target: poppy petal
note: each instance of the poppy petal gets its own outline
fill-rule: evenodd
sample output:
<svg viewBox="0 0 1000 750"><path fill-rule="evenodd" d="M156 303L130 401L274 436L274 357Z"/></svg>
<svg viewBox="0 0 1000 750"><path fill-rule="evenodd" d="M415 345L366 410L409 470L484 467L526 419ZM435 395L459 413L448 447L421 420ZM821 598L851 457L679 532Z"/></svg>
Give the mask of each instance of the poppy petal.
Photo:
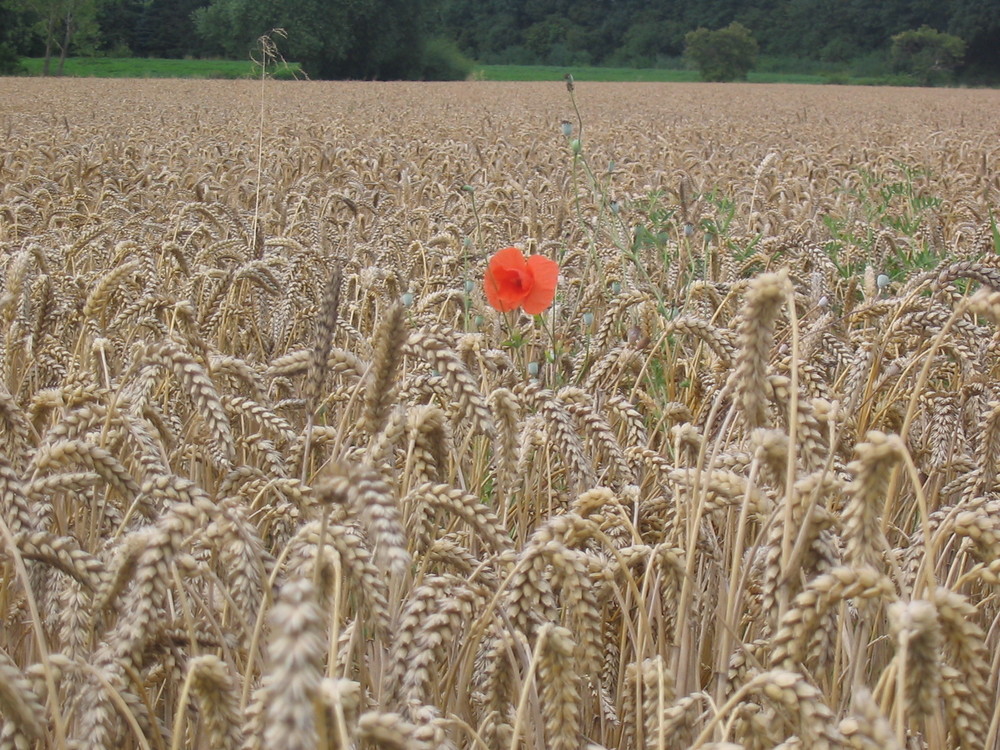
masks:
<svg viewBox="0 0 1000 750"><path fill-rule="evenodd" d="M516 247L508 247L498 251L493 255L490 261L490 267L523 268L526 263L525 257L520 249Z"/></svg>
<svg viewBox="0 0 1000 750"><path fill-rule="evenodd" d="M556 262L542 255L532 255L527 260L527 265L532 277L532 287L521 303L525 312L532 315L539 314L551 305L553 301L558 280L559 266Z"/></svg>
<svg viewBox="0 0 1000 750"><path fill-rule="evenodd" d="M503 293L500 280L488 269L485 277L484 284L484 288L488 303L495 309L501 312L509 312L517 307L519 300L513 300L507 295Z"/></svg>
<svg viewBox="0 0 1000 750"><path fill-rule="evenodd" d="M484 279L484 288L489 305L502 312L508 312L518 307L530 290L532 285L531 274L522 252L517 247L508 247L497 252L490 260Z"/></svg>

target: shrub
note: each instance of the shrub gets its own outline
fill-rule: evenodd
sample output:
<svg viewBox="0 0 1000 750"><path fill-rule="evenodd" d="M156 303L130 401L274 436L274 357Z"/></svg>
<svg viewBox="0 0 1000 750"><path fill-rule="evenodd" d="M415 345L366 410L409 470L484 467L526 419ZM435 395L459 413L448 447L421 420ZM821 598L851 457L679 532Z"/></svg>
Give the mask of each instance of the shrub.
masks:
<svg viewBox="0 0 1000 750"><path fill-rule="evenodd" d="M892 37L891 58L894 71L913 74L924 86L950 79L952 73L962 62L965 52L965 42L959 37L938 31L925 25L918 29L905 31Z"/></svg>
<svg viewBox="0 0 1000 750"><path fill-rule="evenodd" d="M427 41L424 46L422 65L422 77L426 80L465 80L470 74L474 65L473 61L464 55L453 41L441 38L434 38Z"/></svg>
<svg viewBox="0 0 1000 750"><path fill-rule="evenodd" d="M7 75L23 73L24 69L18 56L12 46L7 43L0 43L0 75Z"/></svg>
<svg viewBox="0 0 1000 750"><path fill-rule="evenodd" d="M745 80L749 71L755 67L758 48L758 44L749 29L741 24L735 22L722 29L710 30L702 27L685 35L685 56L694 63L703 81L722 81Z"/></svg>

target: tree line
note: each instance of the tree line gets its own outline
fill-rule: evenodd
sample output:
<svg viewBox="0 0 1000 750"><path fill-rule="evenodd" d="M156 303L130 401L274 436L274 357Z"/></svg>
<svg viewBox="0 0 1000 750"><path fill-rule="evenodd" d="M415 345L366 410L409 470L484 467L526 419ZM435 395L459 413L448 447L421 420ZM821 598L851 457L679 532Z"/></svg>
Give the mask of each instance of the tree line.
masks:
<svg viewBox="0 0 1000 750"><path fill-rule="evenodd" d="M648 68L682 57L687 33L700 28L716 30L735 22L749 29L758 44L762 55L841 63L872 55L888 56L893 35L924 26L962 38L966 44L966 65L991 72L1000 71L1000 0L885 0L875 3L865 0L698 0L444 0L438 5L439 21L464 52L484 63L607 64Z"/></svg>
<svg viewBox="0 0 1000 750"><path fill-rule="evenodd" d="M863 0L644 0L268 0L0 0L0 64L19 55L52 57L56 73L59 59L68 54L112 54L120 56L190 57L222 56L246 58L261 35L276 27L288 31L278 48L289 59L298 60L313 78L387 78L458 77L467 72L471 60L493 63L651 67L676 64L684 53L687 35L699 29L716 30L736 23L750 31L762 55L836 64L869 58L887 60L893 36L926 26L964 41L964 66L969 76L1000 76L1000 0L887 0L877 3Z"/></svg>

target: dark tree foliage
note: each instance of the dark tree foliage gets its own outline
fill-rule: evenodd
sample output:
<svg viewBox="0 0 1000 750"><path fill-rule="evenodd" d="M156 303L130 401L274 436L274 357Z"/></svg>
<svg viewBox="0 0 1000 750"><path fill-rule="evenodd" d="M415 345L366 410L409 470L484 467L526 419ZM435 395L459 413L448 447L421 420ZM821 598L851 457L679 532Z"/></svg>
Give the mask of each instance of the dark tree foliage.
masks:
<svg viewBox="0 0 1000 750"><path fill-rule="evenodd" d="M985 81L1000 79L1000 0L836 0L499 0L97 0L100 35L96 45L102 51L173 57L219 55L246 59L260 35L276 27L289 31L280 48L287 58L301 61L312 77L393 78L450 77L466 69L462 54L484 63L613 64L627 66L674 65L683 52L685 35L698 28L719 29L736 22L748 28L759 44L761 55L815 60L835 64L871 59L887 72L892 36L927 25L965 41L965 59L958 71L966 80ZM58 0L0 0L0 55L39 54L41 13L34 9Z"/></svg>
<svg viewBox="0 0 1000 750"><path fill-rule="evenodd" d="M22 67L13 46L5 42L0 42L0 75L8 75L20 72Z"/></svg>
<svg viewBox="0 0 1000 750"><path fill-rule="evenodd" d="M1000 77L1000 0L955 0L955 2L944 4L952 9L946 24L926 21L929 25L943 30L964 40L967 44L965 56L966 64L974 69ZM911 23L908 28L916 27L919 23Z"/></svg>
<svg viewBox="0 0 1000 750"><path fill-rule="evenodd" d="M105 52L115 54L141 54L137 41L137 33L145 4L144 0L106 0L98 7L97 20L101 36L99 48Z"/></svg>
<svg viewBox="0 0 1000 750"><path fill-rule="evenodd" d="M286 58L300 62L307 74L314 78L391 79L420 78L432 73L440 76L442 64L460 64L458 49L448 50L429 35L429 4L423 0L274 0L265 4L254 0L214 0L195 13L195 25L202 38L221 47L232 56L245 56L251 53L259 37L273 28L285 29L286 36L278 48Z"/></svg>
<svg viewBox="0 0 1000 750"><path fill-rule="evenodd" d="M653 11L644 11L638 15L621 37L621 44L617 46L609 61L616 65L635 67L654 67L666 58L678 58L683 51L683 39L685 30L670 19L665 18Z"/></svg>
<svg viewBox="0 0 1000 750"><path fill-rule="evenodd" d="M205 4L205 0L144 0L140 4L140 12L135 25L135 49L138 54L151 57L182 58L188 56L198 56L221 52L219 48L207 43L197 35L193 17L195 12Z"/></svg>
<svg viewBox="0 0 1000 750"><path fill-rule="evenodd" d="M4 5L0 5L0 75L7 75L20 72L21 68L19 57L19 39L24 33L24 25L18 13Z"/></svg>
<svg viewBox="0 0 1000 750"><path fill-rule="evenodd" d="M589 61L600 64L654 65L682 54L685 34L700 27L716 30L736 21L747 27L758 41L762 54L839 62L874 54L887 59L893 34L928 25L966 40L965 67L1000 72L1000 0L887 0L875 3L867 0L699 0L695 2L676 0L436 0L433 15L440 34L456 40L465 53L483 62L551 62L555 56L571 63Z"/></svg>

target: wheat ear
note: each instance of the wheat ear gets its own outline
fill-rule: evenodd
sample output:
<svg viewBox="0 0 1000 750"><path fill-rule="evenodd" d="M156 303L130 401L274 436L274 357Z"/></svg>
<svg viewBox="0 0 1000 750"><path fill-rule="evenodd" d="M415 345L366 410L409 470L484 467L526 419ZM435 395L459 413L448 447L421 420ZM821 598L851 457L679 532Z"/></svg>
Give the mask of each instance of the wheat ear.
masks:
<svg viewBox="0 0 1000 750"><path fill-rule="evenodd" d="M307 578L287 581L280 590L268 618L271 630L268 648L268 662L256 699L263 704L263 748L285 750L313 750L316 746L316 698L322 672L325 647L324 620L317 603L315 589Z"/></svg>
<svg viewBox="0 0 1000 750"><path fill-rule="evenodd" d="M369 435L375 435L383 426L390 406L394 399L393 383L396 377L403 353L403 346L406 340L405 309L400 303L395 303L386 313L382 323L375 333L374 352L366 386L364 405L363 428Z"/></svg>
<svg viewBox="0 0 1000 750"><path fill-rule="evenodd" d="M775 323L781 304L790 292L790 284L786 270L762 275L752 281L742 312L739 333L739 348L733 375L737 401L749 427L762 427L768 423L767 413L768 393L767 372L773 341Z"/></svg>
<svg viewBox="0 0 1000 750"><path fill-rule="evenodd" d="M46 712L34 691L30 682L13 661L5 652L0 651L0 707L6 720L4 727L4 735L0 739L7 747L20 749L29 747L30 741L43 739L45 732L39 720L44 720Z"/></svg>

